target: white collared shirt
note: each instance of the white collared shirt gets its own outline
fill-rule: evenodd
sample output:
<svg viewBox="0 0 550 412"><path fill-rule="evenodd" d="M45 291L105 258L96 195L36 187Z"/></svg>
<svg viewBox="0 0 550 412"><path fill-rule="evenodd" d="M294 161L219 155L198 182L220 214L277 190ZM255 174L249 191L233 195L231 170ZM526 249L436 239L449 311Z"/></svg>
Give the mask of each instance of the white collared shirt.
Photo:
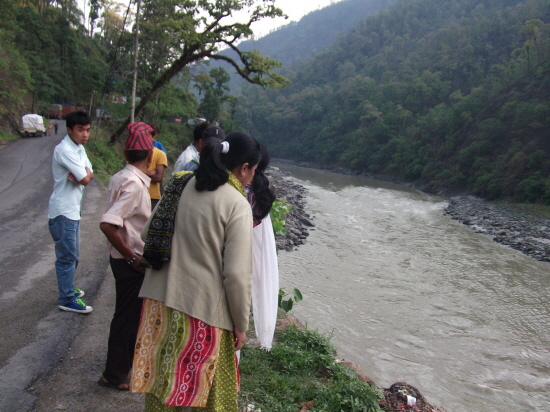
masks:
<svg viewBox="0 0 550 412"><path fill-rule="evenodd" d="M58 216L62 215L72 220L80 220L81 212L81 203L84 190L84 186L77 182L87 176L86 167L92 170L92 166L86 154L84 146L75 144L67 134L60 143L55 147L52 162L52 169L54 181L54 185L53 192L50 198L48 217L52 219ZM73 174L77 181L75 182L70 181L67 176L69 172Z"/></svg>
<svg viewBox="0 0 550 412"><path fill-rule="evenodd" d="M173 174L180 171L193 171L198 168L199 160L199 156L200 156L198 151L192 143L181 153L176 162L173 170Z"/></svg>

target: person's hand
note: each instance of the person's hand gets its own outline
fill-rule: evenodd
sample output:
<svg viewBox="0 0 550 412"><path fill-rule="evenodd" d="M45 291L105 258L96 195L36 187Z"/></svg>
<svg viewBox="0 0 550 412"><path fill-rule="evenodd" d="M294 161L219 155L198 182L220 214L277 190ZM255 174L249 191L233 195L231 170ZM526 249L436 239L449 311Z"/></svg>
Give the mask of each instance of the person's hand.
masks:
<svg viewBox="0 0 550 412"><path fill-rule="evenodd" d="M240 350L243 346L247 338L246 333L241 331L235 327L234 327L235 347L235 351L236 351Z"/></svg>
<svg viewBox="0 0 550 412"><path fill-rule="evenodd" d="M147 266L140 265L141 262L143 258L141 257L143 256L137 253L136 254L136 259L132 262L130 266L135 270L140 273L140 274L145 275Z"/></svg>
<svg viewBox="0 0 550 412"><path fill-rule="evenodd" d="M67 175L68 180L72 182L77 182L77 180L75 176L71 173L69 172Z"/></svg>

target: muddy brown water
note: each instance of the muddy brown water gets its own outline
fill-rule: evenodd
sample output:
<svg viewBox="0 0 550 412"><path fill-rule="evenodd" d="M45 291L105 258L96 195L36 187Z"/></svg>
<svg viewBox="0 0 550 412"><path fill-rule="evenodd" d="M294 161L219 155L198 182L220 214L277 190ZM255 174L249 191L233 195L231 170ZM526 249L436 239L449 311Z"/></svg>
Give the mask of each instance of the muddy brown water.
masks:
<svg viewBox="0 0 550 412"><path fill-rule="evenodd" d="M310 327L331 336L340 357L355 363L382 388L403 380L418 388L429 402L452 412L550 411L550 265L530 258L466 227L443 214L448 199L421 193L411 188L370 179L284 165L274 165L290 172L293 178L308 189L306 211L314 216L316 227L299 251L279 253L281 285L287 292L295 287L301 290L304 300L294 307L293 314Z"/></svg>

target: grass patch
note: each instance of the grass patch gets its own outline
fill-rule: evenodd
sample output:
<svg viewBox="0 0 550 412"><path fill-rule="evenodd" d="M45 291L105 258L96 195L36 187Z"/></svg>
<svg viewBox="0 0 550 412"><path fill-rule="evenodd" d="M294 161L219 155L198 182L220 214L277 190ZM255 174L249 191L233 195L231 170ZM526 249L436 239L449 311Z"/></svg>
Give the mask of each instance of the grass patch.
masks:
<svg viewBox="0 0 550 412"><path fill-rule="evenodd" d="M290 326L284 331L276 331L276 342L270 351L247 345L241 350L241 390L239 394L239 405L241 411L253 404L255 410L285 412L297 412L302 404L308 403L309 410L316 411L368 412L381 411L378 402L383 396L379 390L360 380L354 371L336 361L336 352L329 339L315 331Z"/></svg>
<svg viewBox="0 0 550 412"><path fill-rule="evenodd" d="M115 173L124 168L126 162L122 151L123 149L121 144L116 144L112 147L109 143L109 136L105 130L101 130L96 137L95 132L92 132L92 137L86 145L86 151L92 165L96 179L100 181L103 186L107 186L110 177Z"/></svg>
<svg viewBox="0 0 550 412"><path fill-rule="evenodd" d="M4 144L17 140L20 136L13 134L8 133L0 130L0 144Z"/></svg>
<svg viewBox="0 0 550 412"><path fill-rule="evenodd" d="M527 204L523 203L521 204L516 204L517 207L521 209L527 210L528 212L529 213L535 217L548 219L549 217L550 219L550 207L549 205L537 204Z"/></svg>

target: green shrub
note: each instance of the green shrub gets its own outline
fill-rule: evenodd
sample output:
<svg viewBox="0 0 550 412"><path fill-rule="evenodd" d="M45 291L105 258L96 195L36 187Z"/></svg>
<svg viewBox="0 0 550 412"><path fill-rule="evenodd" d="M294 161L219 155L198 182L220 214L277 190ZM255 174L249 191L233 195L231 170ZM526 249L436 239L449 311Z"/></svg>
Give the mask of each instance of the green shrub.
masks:
<svg viewBox="0 0 550 412"><path fill-rule="evenodd" d="M294 288L292 294L294 298L283 299L287 294L283 289L279 289L278 300L278 307L285 311L285 312L289 312L293 308L294 302L299 303L303 298L301 292L296 288Z"/></svg>
<svg viewBox="0 0 550 412"><path fill-rule="evenodd" d="M17 140L18 138L18 136L13 134L10 134L0 130L0 143L5 143Z"/></svg>
<svg viewBox="0 0 550 412"><path fill-rule="evenodd" d="M121 149L117 149L117 146L113 146L109 145L109 138L101 134L95 136L93 131L92 136L94 136L86 145L86 151L93 167L95 177L105 186L107 185L110 177L124 167L126 163L124 156Z"/></svg>
<svg viewBox="0 0 550 412"><path fill-rule="evenodd" d="M286 226L285 228L286 223L284 219L284 215L290 211L292 207L289 205L284 205L285 201L283 198L282 200L278 200L274 202L270 211L270 216L272 220L273 229L275 234L278 235L285 236L287 232Z"/></svg>
<svg viewBox="0 0 550 412"><path fill-rule="evenodd" d="M270 351L245 345L241 353L241 391L239 395L239 403L242 408L251 404L262 411L295 412L303 402L313 402L313 411L371 412L380 411L378 404L381 394L379 390L360 380L353 371L340 363L336 362L335 351L328 338L314 331L291 326L285 331L277 331L275 343Z"/></svg>

